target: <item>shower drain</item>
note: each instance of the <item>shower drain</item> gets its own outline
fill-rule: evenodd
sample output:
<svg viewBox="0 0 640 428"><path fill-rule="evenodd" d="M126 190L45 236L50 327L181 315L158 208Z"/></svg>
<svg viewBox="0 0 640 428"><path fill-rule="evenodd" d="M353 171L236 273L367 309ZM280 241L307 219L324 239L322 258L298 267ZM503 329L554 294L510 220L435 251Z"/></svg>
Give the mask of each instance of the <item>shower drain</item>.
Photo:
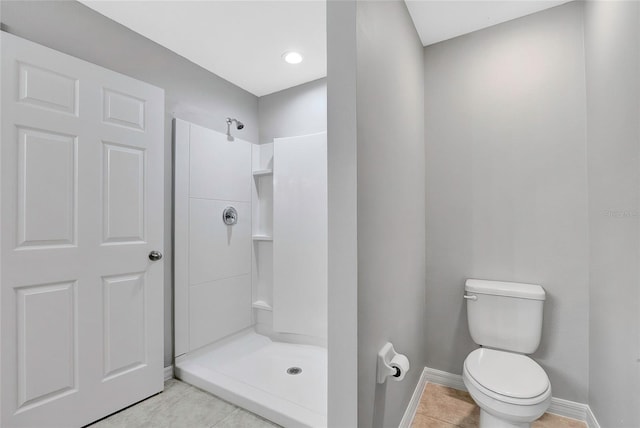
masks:
<svg viewBox="0 0 640 428"><path fill-rule="evenodd" d="M286 370L287 374L292 375L297 375L301 373L302 371L302 369L298 367L291 367Z"/></svg>

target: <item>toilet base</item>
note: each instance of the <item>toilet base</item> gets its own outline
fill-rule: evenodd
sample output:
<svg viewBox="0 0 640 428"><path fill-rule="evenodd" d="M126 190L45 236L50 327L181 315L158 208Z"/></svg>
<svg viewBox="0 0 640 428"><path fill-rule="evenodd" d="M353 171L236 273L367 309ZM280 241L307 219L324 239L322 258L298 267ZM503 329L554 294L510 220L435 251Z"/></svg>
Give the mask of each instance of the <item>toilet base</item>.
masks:
<svg viewBox="0 0 640 428"><path fill-rule="evenodd" d="M487 412L481 408L480 415L479 428L531 428L531 423L526 422L522 423L511 422L500 419L491 414Z"/></svg>

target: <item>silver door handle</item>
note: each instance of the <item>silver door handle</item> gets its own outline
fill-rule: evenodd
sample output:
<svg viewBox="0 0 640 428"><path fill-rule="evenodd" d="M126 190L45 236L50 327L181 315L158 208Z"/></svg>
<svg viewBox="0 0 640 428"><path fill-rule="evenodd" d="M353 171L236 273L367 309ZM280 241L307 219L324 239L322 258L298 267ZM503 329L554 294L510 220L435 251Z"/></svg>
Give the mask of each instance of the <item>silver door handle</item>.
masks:
<svg viewBox="0 0 640 428"><path fill-rule="evenodd" d="M464 299L470 300L474 300L473 301L477 300L477 296L475 295L465 295L467 294L463 295Z"/></svg>
<svg viewBox="0 0 640 428"><path fill-rule="evenodd" d="M148 256L151 261L157 261L161 259L162 259L163 256L161 252L157 251L154 250L149 253L149 256Z"/></svg>

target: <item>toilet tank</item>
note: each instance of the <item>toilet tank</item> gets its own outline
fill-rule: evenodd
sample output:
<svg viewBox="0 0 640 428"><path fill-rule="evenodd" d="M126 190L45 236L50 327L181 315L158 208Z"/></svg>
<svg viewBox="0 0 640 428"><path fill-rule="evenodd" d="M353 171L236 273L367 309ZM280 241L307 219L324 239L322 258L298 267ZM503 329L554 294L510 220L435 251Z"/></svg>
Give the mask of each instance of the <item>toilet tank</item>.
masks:
<svg viewBox="0 0 640 428"><path fill-rule="evenodd" d="M545 292L540 285L470 279L465 282L465 297L467 304L468 325L471 336L475 343L487 347L526 354L531 354L538 348L541 338Z"/></svg>

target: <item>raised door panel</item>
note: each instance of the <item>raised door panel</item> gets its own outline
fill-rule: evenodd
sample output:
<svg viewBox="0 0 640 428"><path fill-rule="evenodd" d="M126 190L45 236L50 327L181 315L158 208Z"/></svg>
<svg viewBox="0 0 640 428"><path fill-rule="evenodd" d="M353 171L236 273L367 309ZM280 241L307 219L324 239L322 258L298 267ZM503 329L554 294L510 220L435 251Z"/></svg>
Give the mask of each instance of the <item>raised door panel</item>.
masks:
<svg viewBox="0 0 640 428"><path fill-rule="evenodd" d="M145 100L136 97L105 88L103 91L103 118L104 122L138 130L145 130Z"/></svg>
<svg viewBox="0 0 640 428"><path fill-rule="evenodd" d="M103 278L104 332L104 375L107 380L144 366L146 361L145 310L145 273L134 273L132 274Z"/></svg>
<svg viewBox="0 0 640 428"><path fill-rule="evenodd" d="M76 226L77 182L76 154L77 137L32 129L18 129L18 166L17 247L34 246L71 245L75 244Z"/></svg>
<svg viewBox="0 0 640 428"><path fill-rule="evenodd" d="M23 103L38 107L75 115L78 115L78 96L79 83L77 79L43 68L34 65L23 63L19 63L19 89L18 100Z"/></svg>
<svg viewBox="0 0 640 428"><path fill-rule="evenodd" d="M18 288L16 302L18 350L18 411L30 408L73 392L77 389L77 339L76 282L40 285Z"/></svg>
<svg viewBox="0 0 640 428"><path fill-rule="evenodd" d="M111 143L103 143L103 202L104 210L103 239L105 243L128 242L140 242L145 240L145 195L144 191L145 181L145 150L133 147L128 147Z"/></svg>

